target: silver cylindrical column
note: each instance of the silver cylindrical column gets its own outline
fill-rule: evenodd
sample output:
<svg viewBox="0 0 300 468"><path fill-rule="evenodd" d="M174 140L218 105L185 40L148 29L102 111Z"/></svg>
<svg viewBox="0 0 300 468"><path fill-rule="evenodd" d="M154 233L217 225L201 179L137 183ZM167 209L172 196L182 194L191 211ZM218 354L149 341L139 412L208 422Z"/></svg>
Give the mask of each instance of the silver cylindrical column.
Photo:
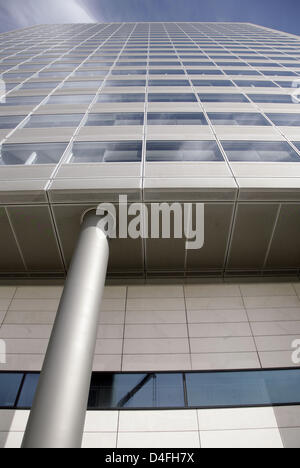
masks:
<svg viewBox="0 0 300 468"><path fill-rule="evenodd" d="M101 218L90 211L85 217L82 224L80 236L73 257L55 322L43 366L36 394L21 448L81 448L90 384L95 347L96 343L99 314L106 275L109 253L108 239L102 228Z"/></svg>

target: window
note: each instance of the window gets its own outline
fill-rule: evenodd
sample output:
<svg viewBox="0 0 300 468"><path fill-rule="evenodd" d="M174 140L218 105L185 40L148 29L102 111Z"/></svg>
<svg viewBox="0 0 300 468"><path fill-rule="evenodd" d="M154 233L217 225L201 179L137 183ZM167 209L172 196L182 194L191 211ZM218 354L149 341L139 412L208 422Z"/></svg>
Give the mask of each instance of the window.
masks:
<svg viewBox="0 0 300 468"><path fill-rule="evenodd" d="M160 75L174 75L179 74L183 75L185 74L184 70L180 69L169 69L171 70L165 69L150 69L149 74Z"/></svg>
<svg viewBox="0 0 300 468"><path fill-rule="evenodd" d="M137 373L120 374L100 373L95 373L92 378L89 398L88 407L93 409L98 408L139 408L180 407L184 407L184 391L182 374L178 373L174 373L167 374L150 372L145 374Z"/></svg>
<svg viewBox="0 0 300 468"><path fill-rule="evenodd" d="M67 146L67 143L36 143L34 144L3 144L1 148L0 161L0 165L29 165L52 164L57 164L64 152Z"/></svg>
<svg viewBox="0 0 300 468"><path fill-rule="evenodd" d="M17 127L22 120L24 120L25 116L0 116L0 129L12 129L16 127Z"/></svg>
<svg viewBox="0 0 300 468"><path fill-rule="evenodd" d="M163 162L167 161L169 162L198 161L198 162L203 161L207 162L210 161L225 161L215 141L174 141L170 142L160 141L147 141L147 154L146 158L148 162Z"/></svg>
<svg viewBox="0 0 300 468"><path fill-rule="evenodd" d="M237 161L242 162L300 162L300 157L287 142L274 142L238 141L223 141L222 145L226 153L229 160L233 162Z"/></svg>
<svg viewBox="0 0 300 468"><path fill-rule="evenodd" d="M267 71L262 71L261 73L267 76L299 76L296 73L288 71L275 71L265 70Z"/></svg>
<svg viewBox="0 0 300 468"><path fill-rule="evenodd" d="M101 78L107 75L107 74L109 70L85 70L87 71L78 70L77 72L76 70L72 76L72 77L95 78Z"/></svg>
<svg viewBox="0 0 300 468"><path fill-rule="evenodd" d="M223 75L223 73L221 70L215 69L209 69L205 70L203 69L190 69L186 71L188 72L187 73L191 75Z"/></svg>
<svg viewBox="0 0 300 468"><path fill-rule="evenodd" d="M54 115L35 115L31 116L29 120L23 128L40 128L61 127L77 127L82 119L84 114L71 114L69 115L58 114Z"/></svg>
<svg viewBox="0 0 300 468"><path fill-rule="evenodd" d="M291 370L224 372L200 373L186 373L186 381L188 406L197 407L235 407L239 406L276 405L299 402L300 370Z"/></svg>
<svg viewBox="0 0 300 468"><path fill-rule="evenodd" d="M104 113L102 114L89 114L86 126L111 126L132 125L144 125L144 113Z"/></svg>
<svg viewBox="0 0 300 468"><path fill-rule="evenodd" d="M34 397L38 382L39 378L39 374L35 374L31 373L33 374L27 374L25 378L17 405L18 408L26 408L31 407Z"/></svg>
<svg viewBox="0 0 300 468"><path fill-rule="evenodd" d="M234 94L228 93L224 94L208 93L198 93L199 99L203 102L233 102L231 103L238 102L243 102L241 103L249 102L247 98L247 97L242 94L238 94L238 93Z"/></svg>
<svg viewBox="0 0 300 468"><path fill-rule="evenodd" d="M292 96L288 94L247 94L247 95L253 102L258 103L293 103Z"/></svg>
<svg viewBox="0 0 300 468"><path fill-rule="evenodd" d="M59 78L63 79L68 76L70 72L51 71L43 71L38 74L39 78Z"/></svg>
<svg viewBox="0 0 300 468"><path fill-rule="evenodd" d="M242 125L263 126L271 125L261 114L257 113L209 113L208 115L211 121L215 125Z"/></svg>
<svg viewBox="0 0 300 468"><path fill-rule="evenodd" d="M29 81L31 82L24 83L21 87L22 90L29 89L52 89L56 88L59 84L60 82L53 81L45 82L33 82Z"/></svg>
<svg viewBox="0 0 300 468"><path fill-rule="evenodd" d="M56 105L71 104L75 105L78 104L89 104L92 100L94 96L90 95L76 94L70 95L72 94L68 95L54 95L50 96L46 103L47 105L51 105L55 104Z"/></svg>
<svg viewBox="0 0 300 468"><path fill-rule="evenodd" d="M296 114L290 113L292 114L267 114L267 115L274 124L278 126L300 126L300 114Z"/></svg>
<svg viewBox="0 0 300 468"><path fill-rule="evenodd" d="M145 94L139 93L130 93L126 94L100 94L97 102L145 102Z"/></svg>
<svg viewBox="0 0 300 468"><path fill-rule="evenodd" d="M147 62L133 62L128 61L124 62L117 62L116 66L121 67L126 67L133 66L140 67L147 66Z"/></svg>
<svg viewBox="0 0 300 468"><path fill-rule="evenodd" d="M69 162L72 163L110 163L119 162L117 163L126 162L140 162L142 155L142 142L136 141L131 142L80 142L74 143Z"/></svg>
<svg viewBox="0 0 300 468"><path fill-rule="evenodd" d="M192 80L193 85L196 86L212 86L216 87L221 86L226 86L226 87L230 86L234 86L232 82L228 80L206 80L203 79L199 80Z"/></svg>
<svg viewBox="0 0 300 468"><path fill-rule="evenodd" d="M93 88L97 90L101 85L104 82L97 80L90 81L86 80L83 80L79 81L67 81L64 83L63 84L62 89L66 89L85 88Z"/></svg>
<svg viewBox="0 0 300 468"><path fill-rule="evenodd" d="M234 80L234 82L237 86L244 87L276 87L278 86L274 83L270 81L258 80Z"/></svg>
<svg viewBox="0 0 300 468"><path fill-rule="evenodd" d="M148 125L208 125L206 120L203 113L148 113L147 120L148 118Z"/></svg>
<svg viewBox="0 0 300 468"><path fill-rule="evenodd" d="M88 409L93 410L123 409L188 408L218 408L299 405L300 368L287 369L199 372L176 372L120 373L94 372L92 376L88 404ZM9 373L1 372L0 377L0 408L24 409L31 408L40 373L29 373L15 372Z"/></svg>
<svg viewBox="0 0 300 468"><path fill-rule="evenodd" d="M260 73L254 70L224 70L224 72L228 75L232 75L249 76L260 75Z"/></svg>
<svg viewBox="0 0 300 468"><path fill-rule="evenodd" d="M115 69L110 73L113 75L146 75L147 71L145 70L121 70Z"/></svg>
<svg viewBox="0 0 300 468"><path fill-rule="evenodd" d="M151 102L196 102L197 100L195 95L191 93L171 93L167 94L163 93L149 93L148 97L148 101Z"/></svg>
<svg viewBox="0 0 300 468"><path fill-rule="evenodd" d="M176 61L150 61L149 64L149 66L181 66L180 62Z"/></svg>
<svg viewBox="0 0 300 468"><path fill-rule="evenodd" d="M117 87L136 86L140 86L145 87L146 85L146 81L144 80L135 80L129 79L131 80L107 80L105 84L106 87Z"/></svg>
<svg viewBox="0 0 300 468"><path fill-rule="evenodd" d="M0 407L15 407L16 400L23 377L23 373L0 373Z"/></svg>
<svg viewBox="0 0 300 468"><path fill-rule="evenodd" d="M12 97L6 97L6 99L2 102L0 99L0 106L24 106L28 105L35 106L41 102L44 98L43 96L16 96Z"/></svg>

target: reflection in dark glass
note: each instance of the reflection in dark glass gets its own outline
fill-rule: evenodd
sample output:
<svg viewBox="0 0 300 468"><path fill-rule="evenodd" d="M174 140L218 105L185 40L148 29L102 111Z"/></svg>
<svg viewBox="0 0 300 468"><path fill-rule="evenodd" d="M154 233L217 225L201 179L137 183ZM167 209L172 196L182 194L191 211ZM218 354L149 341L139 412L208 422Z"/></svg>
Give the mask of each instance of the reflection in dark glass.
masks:
<svg viewBox="0 0 300 468"><path fill-rule="evenodd" d="M198 93L198 95L201 101L204 102L249 102L247 98L242 94L234 94L228 93L224 94L208 93Z"/></svg>
<svg viewBox="0 0 300 468"><path fill-rule="evenodd" d="M41 128L64 127L77 127L82 119L84 114L70 114L68 115L58 114L55 115L32 115L24 127L25 128Z"/></svg>
<svg viewBox="0 0 300 468"><path fill-rule="evenodd" d="M223 141L222 145L230 161L255 162L300 162L300 157L292 147L286 142L271 142L249 141Z"/></svg>
<svg viewBox="0 0 300 468"><path fill-rule="evenodd" d="M163 93L149 93L148 97L148 101L151 102L195 102L197 101L196 96L192 93L171 93L167 94Z"/></svg>
<svg viewBox="0 0 300 468"><path fill-rule="evenodd" d="M153 80L154 79L150 80L149 81L149 86L190 86L190 84L188 80L174 80L176 79L169 80L165 79L167 80L161 79L162 80L157 79Z"/></svg>
<svg viewBox="0 0 300 468"><path fill-rule="evenodd" d="M109 126L130 125L143 125L144 121L144 113L104 113L102 114L89 114L86 126Z"/></svg>
<svg viewBox="0 0 300 468"><path fill-rule="evenodd" d="M146 81L144 80L135 80L129 79L131 80L107 80L105 84L106 87L113 87L140 86L146 86Z"/></svg>
<svg viewBox="0 0 300 468"><path fill-rule="evenodd" d="M144 102L145 100L145 94L141 93L129 93L125 94L100 94L98 98L98 102Z"/></svg>
<svg viewBox="0 0 300 468"><path fill-rule="evenodd" d="M23 377L23 373L0 373L0 407L13 407L15 404L21 382Z"/></svg>
<svg viewBox="0 0 300 468"><path fill-rule="evenodd" d="M201 69L191 69L187 70L188 75L189 74L196 75L223 75L223 73L221 70L215 69L205 69L207 70Z"/></svg>
<svg viewBox="0 0 300 468"><path fill-rule="evenodd" d="M248 94L248 96L253 102L258 103L293 103L292 96L288 94Z"/></svg>
<svg viewBox="0 0 300 468"><path fill-rule="evenodd" d="M258 405L285 404L299 402L300 374L299 370L291 370L275 371L241 372L186 373L187 393L188 405L198 407L254 406Z"/></svg>
<svg viewBox="0 0 300 468"><path fill-rule="evenodd" d="M11 129L16 127L25 117L26 116L1 116L0 119L0 129Z"/></svg>
<svg viewBox="0 0 300 468"><path fill-rule="evenodd" d="M76 142L73 146L70 163L98 163L131 162L140 162L142 154L142 142L136 141L130 142Z"/></svg>
<svg viewBox="0 0 300 468"><path fill-rule="evenodd" d="M174 75L179 74L183 75L185 74L184 70L180 69L150 69L149 74L152 75Z"/></svg>
<svg viewBox="0 0 300 468"><path fill-rule="evenodd" d="M208 80L202 79L200 80L192 80L193 85L196 86L212 86L214 87L219 86L223 86L230 87L234 86L232 82L228 80Z"/></svg>
<svg viewBox="0 0 300 468"><path fill-rule="evenodd" d="M203 113L148 113L148 125L207 125L207 122L205 118Z"/></svg>
<svg viewBox="0 0 300 468"><path fill-rule="evenodd" d="M146 75L147 71L145 70L121 70L115 69L110 73L113 75Z"/></svg>
<svg viewBox="0 0 300 468"><path fill-rule="evenodd" d="M29 165L52 164L57 164L64 152L67 146L67 143L33 143L31 144L3 144L1 148L0 159L0 165Z"/></svg>
<svg viewBox="0 0 300 468"><path fill-rule="evenodd" d="M237 86L244 87L276 87L278 86L274 83L270 81L260 80L236 80L234 81Z"/></svg>
<svg viewBox="0 0 300 468"><path fill-rule="evenodd" d="M0 100L0 106L24 106L29 105L34 106L40 103L45 97L46 96L15 96L13 97L8 97L4 100Z"/></svg>
<svg viewBox="0 0 300 468"><path fill-rule="evenodd" d="M300 114L288 113L290 114L267 114L267 115L272 121L276 126L300 126Z"/></svg>
<svg viewBox="0 0 300 468"><path fill-rule="evenodd" d="M30 408L32 405L39 378L39 374L27 374L23 385L21 393L19 398L17 407L20 408Z"/></svg>
<svg viewBox="0 0 300 468"><path fill-rule="evenodd" d="M87 104L91 102L94 96L90 95L80 94L76 94L70 95L72 94L68 95L54 95L50 96L46 104L46 105L59 104Z"/></svg>
<svg viewBox="0 0 300 468"><path fill-rule="evenodd" d="M147 154L146 158L148 162L163 162L167 161L171 162L196 161L201 162L224 161L220 150L215 141L175 141L171 142L161 141L147 141Z"/></svg>
<svg viewBox="0 0 300 468"><path fill-rule="evenodd" d="M172 374L149 373L145 374L94 374L92 378L88 408L138 408L179 407L184 407L184 400L183 381L182 374Z"/></svg>
<svg viewBox="0 0 300 468"><path fill-rule="evenodd" d="M215 125L245 125L260 126L264 126L271 125L261 114L257 113L223 113L209 113L208 115L211 121Z"/></svg>

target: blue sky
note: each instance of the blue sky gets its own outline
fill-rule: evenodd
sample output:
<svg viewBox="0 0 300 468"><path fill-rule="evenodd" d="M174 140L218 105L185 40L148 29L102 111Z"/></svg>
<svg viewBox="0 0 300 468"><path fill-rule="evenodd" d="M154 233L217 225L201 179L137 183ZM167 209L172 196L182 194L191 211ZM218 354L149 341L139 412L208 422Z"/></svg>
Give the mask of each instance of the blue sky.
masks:
<svg viewBox="0 0 300 468"><path fill-rule="evenodd" d="M300 0L294 0L166 0L0 0L0 32L41 23L88 22L148 21L235 21L250 22L300 35Z"/></svg>

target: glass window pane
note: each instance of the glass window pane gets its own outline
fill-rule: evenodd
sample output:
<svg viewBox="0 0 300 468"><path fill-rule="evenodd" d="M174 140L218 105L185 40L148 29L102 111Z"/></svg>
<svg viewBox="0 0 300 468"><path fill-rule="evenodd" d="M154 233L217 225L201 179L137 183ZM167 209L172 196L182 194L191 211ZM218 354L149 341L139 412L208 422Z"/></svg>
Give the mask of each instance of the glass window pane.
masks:
<svg viewBox="0 0 300 468"><path fill-rule="evenodd" d="M2 101L1 99L0 102L0 106L24 106L28 105L35 106L41 102L45 97L46 96L15 96L13 97L6 97L6 99Z"/></svg>
<svg viewBox="0 0 300 468"><path fill-rule="evenodd" d="M300 114L296 114L290 113L292 114L267 114L267 115L272 121L275 125L280 126L300 126Z"/></svg>
<svg viewBox="0 0 300 468"><path fill-rule="evenodd" d="M205 118L203 113L148 113L147 120L148 118L148 125L207 125L207 122Z"/></svg>
<svg viewBox="0 0 300 468"><path fill-rule="evenodd" d="M17 407L20 408L31 408L33 401L38 382L40 374L27 374L23 385L21 393L19 398Z"/></svg>
<svg viewBox="0 0 300 468"><path fill-rule="evenodd" d="M130 162L140 162L142 154L142 142L136 141L132 142L91 142L87 143L83 142L76 142L73 146L71 157L69 163L99 163Z"/></svg>
<svg viewBox="0 0 300 468"><path fill-rule="evenodd" d="M143 125L144 121L144 114L140 113L104 113L102 114L89 114L88 119L85 125L88 126L108 126L129 125Z"/></svg>
<svg viewBox="0 0 300 468"><path fill-rule="evenodd" d="M292 96L287 94L259 94L248 94L248 96L253 102L258 103L293 103Z"/></svg>
<svg viewBox="0 0 300 468"><path fill-rule="evenodd" d="M163 80L156 79L158 80L149 80L148 86L190 86L190 84L188 80L165 80L161 79Z"/></svg>
<svg viewBox="0 0 300 468"><path fill-rule="evenodd" d="M242 94L234 94L228 93L224 94L206 93L198 93L198 95L201 101L204 102L249 102L247 98L247 97Z"/></svg>
<svg viewBox="0 0 300 468"><path fill-rule="evenodd" d="M208 115L211 121L215 125L245 125L260 126L264 126L271 125L261 114L255 113L209 113Z"/></svg>
<svg viewBox="0 0 300 468"><path fill-rule="evenodd" d="M149 93L148 97L148 101L151 102L196 102L197 100L195 95L191 93L174 94L170 93L171 94L157 93Z"/></svg>
<svg viewBox="0 0 300 468"><path fill-rule="evenodd" d="M91 408L144 408L173 407L184 407L184 395L182 374L164 374L148 373L146 374L94 374L92 378L88 407Z"/></svg>
<svg viewBox="0 0 300 468"><path fill-rule="evenodd" d="M172 142L156 141L147 141L147 155L146 157L148 162L162 162L166 161L170 162L197 161L225 161L215 141L176 141Z"/></svg>
<svg viewBox="0 0 300 468"><path fill-rule="evenodd" d="M134 80L131 79L127 80L107 80L105 84L106 87L117 87L136 86L142 86L142 87L146 86L146 81L144 80Z"/></svg>
<svg viewBox="0 0 300 468"><path fill-rule="evenodd" d="M86 80L82 80L80 81L67 81L63 84L62 89L66 89L87 88L93 88L97 89L101 86L102 82L97 80L91 81Z"/></svg>
<svg viewBox="0 0 300 468"><path fill-rule="evenodd" d="M91 95L78 94L70 95L72 94L68 95L56 95L50 96L46 104L48 105L57 104L85 104L89 104L92 100L95 97Z"/></svg>
<svg viewBox="0 0 300 468"><path fill-rule="evenodd" d="M223 141L222 145L230 161L269 162L300 162L300 157L287 142L267 142L245 141L241 142L237 141Z"/></svg>
<svg viewBox="0 0 300 468"><path fill-rule="evenodd" d="M82 119L84 114L77 114L63 115L58 114L54 115L35 115L31 116L29 120L23 128L41 128L62 127L77 127Z"/></svg>
<svg viewBox="0 0 300 468"><path fill-rule="evenodd" d="M234 86L232 82L228 80L206 80L203 79L199 80L192 80L193 85L196 86L211 86L215 87L222 86L230 87Z"/></svg>
<svg viewBox="0 0 300 468"><path fill-rule="evenodd" d="M25 116L1 116L0 119L0 129L12 129L16 127L17 127L22 120L24 120Z"/></svg>
<svg viewBox="0 0 300 468"><path fill-rule="evenodd" d="M144 102L145 100L145 94L129 93L127 94L100 94L98 98L98 102Z"/></svg>
<svg viewBox="0 0 300 468"><path fill-rule="evenodd" d="M34 144L3 144L1 148L0 159L0 165L25 165L48 164L57 164L64 152L67 146L67 143L36 143Z"/></svg>
<svg viewBox="0 0 300 468"><path fill-rule="evenodd" d="M203 407L227 407L264 405L279 404L286 404L299 402L300 370L289 370L249 372L245 371L239 372L188 373L186 375L188 406Z"/></svg>
<svg viewBox="0 0 300 468"><path fill-rule="evenodd" d="M276 87L278 86L274 83L270 81L258 80L234 80L234 81L237 86L244 87Z"/></svg>
<svg viewBox="0 0 300 468"><path fill-rule="evenodd" d="M13 407L15 404L19 389L20 385L22 381L23 375L22 373L0 373L0 407Z"/></svg>

